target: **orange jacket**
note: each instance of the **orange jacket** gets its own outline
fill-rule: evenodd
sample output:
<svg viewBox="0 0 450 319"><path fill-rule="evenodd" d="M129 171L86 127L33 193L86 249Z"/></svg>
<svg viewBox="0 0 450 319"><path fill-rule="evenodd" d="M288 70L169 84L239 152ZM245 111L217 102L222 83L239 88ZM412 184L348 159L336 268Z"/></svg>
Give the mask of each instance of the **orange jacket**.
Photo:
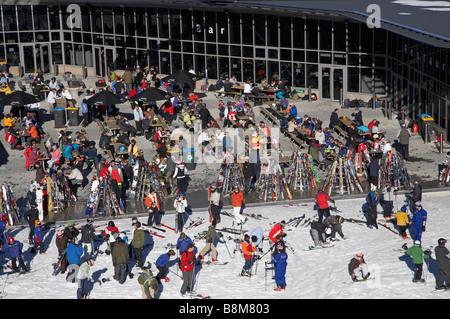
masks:
<svg viewBox="0 0 450 319"><path fill-rule="evenodd" d="M235 207L241 207L242 205L243 199L244 201L243 195L241 191L237 192L239 193L233 192L232 197L232 206Z"/></svg>
<svg viewBox="0 0 450 319"><path fill-rule="evenodd" d="M38 138L38 132L36 128L36 126L32 125L28 130L27 128L28 135L29 133L31 137L34 138Z"/></svg>
<svg viewBox="0 0 450 319"><path fill-rule="evenodd" d="M253 257L252 253L256 251L256 250L255 246L254 248L251 242L242 241L241 246L242 251L244 255L244 259L247 260L252 259Z"/></svg>
<svg viewBox="0 0 450 319"><path fill-rule="evenodd" d="M151 207L151 204L154 203L155 203L159 211L160 207L160 206L158 198L156 194L154 195L147 195L145 202L145 204L147 207Z"/></svg>

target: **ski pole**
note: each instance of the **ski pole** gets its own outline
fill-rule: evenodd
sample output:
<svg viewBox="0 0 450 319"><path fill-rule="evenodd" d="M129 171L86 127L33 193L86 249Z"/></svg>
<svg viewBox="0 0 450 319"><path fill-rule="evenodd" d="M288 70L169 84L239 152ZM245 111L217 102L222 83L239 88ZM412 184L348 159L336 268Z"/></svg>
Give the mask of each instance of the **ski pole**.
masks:
<svg viewBox="0 0 450 319"><path fill-rule="evenodd" d="M227 243L225 239L226 238L223 238L225 245L231 259L234 259L234 256L233 258L228 248Z"/></svg>

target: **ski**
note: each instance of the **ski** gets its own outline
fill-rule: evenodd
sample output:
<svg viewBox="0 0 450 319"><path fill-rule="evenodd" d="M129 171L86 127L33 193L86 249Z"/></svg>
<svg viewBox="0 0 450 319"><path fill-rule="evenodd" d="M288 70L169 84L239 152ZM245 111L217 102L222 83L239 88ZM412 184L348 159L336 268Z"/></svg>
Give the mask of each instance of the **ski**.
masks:
<svg viewBox="0 0 450 319"><path fill-rule="evenodd" d="M185 229L189 229L195 227L196 227L206 222L207 221L203 218L198 218L198 219L192 222L186 227L185 228Z"/></svg>
<svg viewBox="0 0 450 319"><path fill-rule="evenodd" d="M309 249L302 249L305 251L310 251L314 250L323 249L334 247L334 245L323 245L321 246L311 246L307 248Z"/></svg>
<svg viewBox="0 0 450 319"><path fill-rule="evenodd" d="M253 214L243 213L241 215L253 218L258 220L265 219L269 219L266 217L262 216L259 214L255 215L257 214Z"/></svg>
<svg viewBox="0 0 450 319"><path fill-rule="evenodd" d="M150 227L157 230L164 232L166 232L166 230L158 227L156 227L152 225L148 225L144 223L141 225L147 226L145 227Z"/></svg>
<svg viewBox="0 0 450 319"><path fill-rule="evenodd" d="M207 261L201 261L201 264L204 265L225 265L229 263L227 262L219 262L215 261L217 262Z"/></svg>
<svg viewBox="0 0 450 319"><path fill-rule="evenodd" d="M148 230L144 230L144 232L150 235L155 236L162 238L165 238L165 236L152 232Z"/></svg>
<svg viewBox="0 0 450 319"><path fill-rule="evenodd" d="M390 227L385 224L383 224L379 222L378 223L378 224L392 232L396 234L398 234L397 232Z"/></svg>
<svg viewBox="0 0 450 319"><path fill-rule="evenodd" d="M242 234L248 232L248 230L239 230L231 228L221 228L223 229L219 229L216 231L230 232L228 233L238 234Z"/></svg>
<svg viewBox="0 0 450 319"><path fill-rule="evenodd" d="M160 223L160 225L169 229L175 232L176 233L177 232L175 228L170 227L164 224Z"/></svg>

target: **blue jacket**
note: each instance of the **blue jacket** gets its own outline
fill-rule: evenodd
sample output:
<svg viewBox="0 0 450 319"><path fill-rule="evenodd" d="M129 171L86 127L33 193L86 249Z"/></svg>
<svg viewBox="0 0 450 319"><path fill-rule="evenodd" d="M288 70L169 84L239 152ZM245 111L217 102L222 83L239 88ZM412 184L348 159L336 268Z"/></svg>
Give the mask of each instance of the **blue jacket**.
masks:
<svg viewBox="0 0 450 319"><path fill-rule="evenodd" d="M280 252L268 263L270 264L274 264L275 266L275 272L278 273L283 273L286 271L287 261L288 257L286 252Z"/></svg>
<svg viewBox="0 0 450 319"><path fill-rule="evenodd" d="M1 249L1 251L8 251L10 255L11 258L16 258L20 256L21 256L22 253L21 252L24 244L16 240L13 245L8 243L4 245Z"/></svg>
<svg viewBox="0 0 450 319"><path fill-rule="evenodd" d="M1 234L5 231L6 227L6 223L2 221L0 221L0 234Z"/></svg>
<svg viewBox="0 0 450 319"><path fill-rule="evenodd" d="M190 237L185 237L187 238L183 240L179 238L177 241L177 246L176 244L177 249L179 249L181 255L184 251L186 251L188 244L193 244L193 243Z"/></svg>
<svg viewBox="0 0 450 319"><path fill-rule="evenodd" d="M67 258L69 264L75 264L79 265L80 263L80 258L83 254L83 250L82 246L78 246L74 244L70 243L72 244L69 244L66 250L66 254Z"/></svg>
<svg viewBox="0 0 450 319"><path fill-rule="evenodd" d="M375 195L375 193L376 192L372 191L366 196L366 203L369 205L373 205L371 206L376 207L379 203L380 197Z"/></svg>
<svg viewBox="0 0 450 319"><path fill-rule="evenodd" d="M34 236L35 240L37 243L41 243L43 241L43 237L42 228L41 226L37 226L39 227L35 227L34 232Z"/></svg>
<svg viewBox="0 0 450 319"><path fill-rule="evenodd" d="M416 209L413 214L411 221L416 227L423 226L425 225L427 218L427 212L422 208L420 211Z"/></svg>
<svg viewBox="0 0 450 319"><path fill-rule="evenodd" d="M295 117L297 117L297 110L296 106L293 106L290 110L290 115L291 115Z"/></svg>
<svg viewBox="0 0 450 319"><path fill-rule="evenodd" d="M165 267L170 258L170 257L168 253L167 253L160 255L154 264L158 267Z"/></svg>

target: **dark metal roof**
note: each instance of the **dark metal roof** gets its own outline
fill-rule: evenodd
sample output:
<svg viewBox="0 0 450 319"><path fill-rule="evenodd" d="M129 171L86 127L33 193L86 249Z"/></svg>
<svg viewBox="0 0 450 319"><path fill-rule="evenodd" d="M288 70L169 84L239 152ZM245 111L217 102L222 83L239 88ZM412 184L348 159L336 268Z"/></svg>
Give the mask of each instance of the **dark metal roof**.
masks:
<svg viewBox="0 0 450 319"><path fill-rule="evenodd" d="M375 4L380 7L380 22L382 28L437 46L450 48L450 1L394 0L302 0L286 0L282 1L268 0L251 1L231 0L105 0L88 1L84 0L3 0L3 4L66 4L75 3L80 4L103 5L107 4L114 5L164 5L172 7L176 6L201 7L205 8L214 6L218 6L234 10L250 10L254 12L266 9L280 12L280 11L303 14L313 13L318 14L331 14L365 23L372 11L368 11L368 5Z"/></svg>

